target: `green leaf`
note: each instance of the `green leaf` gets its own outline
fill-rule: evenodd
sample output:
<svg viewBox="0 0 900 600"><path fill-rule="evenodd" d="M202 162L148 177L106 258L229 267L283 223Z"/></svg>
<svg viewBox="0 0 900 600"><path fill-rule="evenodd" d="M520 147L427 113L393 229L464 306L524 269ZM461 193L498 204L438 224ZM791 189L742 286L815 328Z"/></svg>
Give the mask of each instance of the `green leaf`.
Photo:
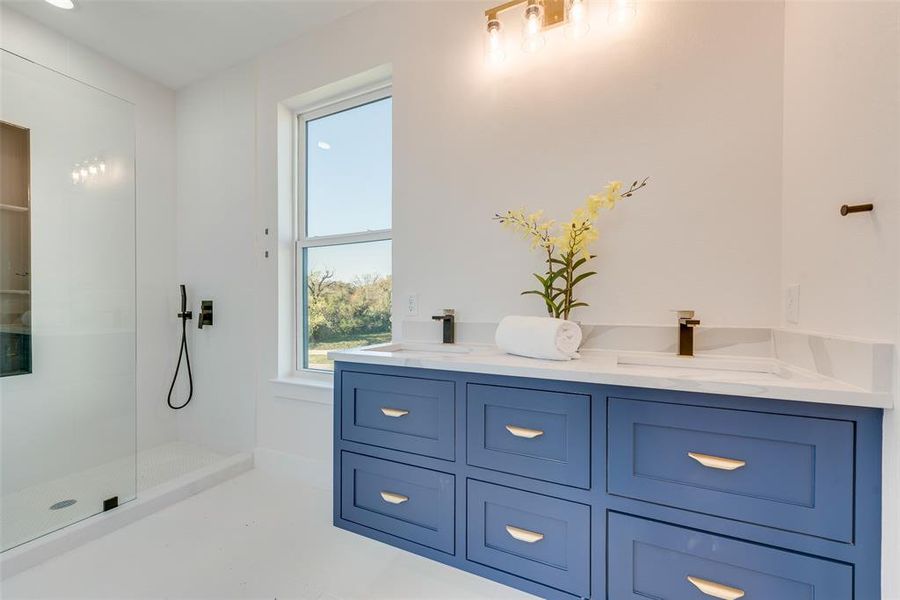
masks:
<svg viewBox="0 0 900 600"><path fill-rule="evenodd" d="M586 272L579 275L572 280L571 286L573 287L581 281L586 278L597 274L597 272L590 271L592 272Z"/></svg>
<svg viewBox="0 0 900 600"><path fill-rule="evenodd" d="M587 303L583 302L575 302L569 306L570 309L578 307L586 306L590 306Z"/></svg>
<svg viewBox="0 0 900 600"><path fill-rule="evenodd" d="M549 275L545 284L546 287L552 287L553 282L560 277L564 275L564 271L562 270L554 271L550 276Z"/></svg>
<svg viewBox="0 0 900 600"><path fill-rule="evenodd" d="M554 303L550 299L545 292L534 290L530 290L521 292L520 295L537 295L541 297L544 301L547 308L549 314L553 314L556 307Z"/></svg>

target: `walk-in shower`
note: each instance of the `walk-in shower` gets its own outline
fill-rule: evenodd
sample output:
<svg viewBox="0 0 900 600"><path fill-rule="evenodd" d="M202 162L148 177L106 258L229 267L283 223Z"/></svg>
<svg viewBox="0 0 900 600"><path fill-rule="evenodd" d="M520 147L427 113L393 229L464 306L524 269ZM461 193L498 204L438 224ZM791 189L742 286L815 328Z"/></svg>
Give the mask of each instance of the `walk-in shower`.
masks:
<svg viewBox="0 0 900 600"><path fill-rule="evenodd" d="M0 457L0 578L33 563L34 557L65 550L71 524L125 503L118 524L142 514L142 499L157 508L251 466L250 456L199 444L187 429L197 412L180 411L176 420L162 402L175 361L172 355L163 371L151 359L142 378L136 356L137 340L157 337L157 344L140 348L142 357L169 351L179 333L184 351L195 332L212 324L212 301L203 300L193 315L196 328L171 326L171 337L142 333L137 323L158 328L156 315L175 307L173 288L141 287L142 314L136 308L138 202L159 203L159 196L141 196L136 186L136 105L5 50L0 52ZM176 408L192 397L189 383L182 378L172 385L170 399ZM181 314L191 314L184 291ZM25 544L58 529L59 534ZM88 521L82 527L94 527L98 520Z"/></svg>

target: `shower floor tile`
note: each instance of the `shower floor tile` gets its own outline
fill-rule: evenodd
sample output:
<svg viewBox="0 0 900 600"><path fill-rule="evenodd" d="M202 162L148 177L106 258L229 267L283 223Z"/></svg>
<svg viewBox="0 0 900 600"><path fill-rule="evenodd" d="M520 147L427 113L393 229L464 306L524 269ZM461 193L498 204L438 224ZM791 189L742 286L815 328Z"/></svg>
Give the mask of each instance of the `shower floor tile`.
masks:
<svg viewBox="0 0 900 600"><path fill-rule="evenodd" d="M409 600L508 600L534 598L516 590L331 526L332 493L293 480L254 469L1 582L0 594L5 600L33 598L149 599L298 598L324 600L358 599Z"/></svg>
<svg viewBox="0 0 900 600"><path fill-rule="evenodd" d="M130 456L55 480L43 483L3 496L0 500L0 548L10 548L100 512L104 500L125 490L134 491L136 482L137 493L170 481L180 476L213 464L226 457L203 447L183 442L172 442L138 453L136 460ZM56 510L49 509L52 505L67 500L76 500L75 504ZM120 503L130 499L120 497Z"/></svg>

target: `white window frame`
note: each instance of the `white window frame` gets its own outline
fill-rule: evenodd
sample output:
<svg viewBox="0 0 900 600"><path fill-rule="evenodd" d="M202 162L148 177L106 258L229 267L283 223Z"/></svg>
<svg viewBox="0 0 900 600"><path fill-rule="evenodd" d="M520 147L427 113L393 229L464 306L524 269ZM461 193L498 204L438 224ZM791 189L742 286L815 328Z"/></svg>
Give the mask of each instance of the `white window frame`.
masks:
<svg viewBox="0 0 900 600"><path fill-rule="evenodd" d="M307 309L306 303L307 291L305 266L303 262L306 249L310 248L392 240L392 228L359 232L318 236L307 236L307 204L306 200L307 162L306 150L307 146L306 131L308 122L392 97L392 85L383 84L356 93L331 100L296 113L294 143L295 154L294 167L295 215L295 245L293 271L295 283L294 287L295 329L293 348L293 366L297 373L305 375L330 374L330 370L305 367L307 340L305 328Z"/></svg>

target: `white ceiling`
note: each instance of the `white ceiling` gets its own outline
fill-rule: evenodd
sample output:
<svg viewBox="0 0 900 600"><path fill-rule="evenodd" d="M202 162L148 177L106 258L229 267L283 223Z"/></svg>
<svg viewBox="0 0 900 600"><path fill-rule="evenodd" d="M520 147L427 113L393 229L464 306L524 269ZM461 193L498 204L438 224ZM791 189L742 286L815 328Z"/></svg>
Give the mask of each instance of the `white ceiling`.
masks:
<svg viewBox="0 0 900 600"><path fill-rule="evenodd" d="M373 0L74 0L77 6L71 11L54 7L42 0L3 0L4 4L82 44L110 57L149 78L176 89L247 59L299 35L359 9Z"/></svg>

